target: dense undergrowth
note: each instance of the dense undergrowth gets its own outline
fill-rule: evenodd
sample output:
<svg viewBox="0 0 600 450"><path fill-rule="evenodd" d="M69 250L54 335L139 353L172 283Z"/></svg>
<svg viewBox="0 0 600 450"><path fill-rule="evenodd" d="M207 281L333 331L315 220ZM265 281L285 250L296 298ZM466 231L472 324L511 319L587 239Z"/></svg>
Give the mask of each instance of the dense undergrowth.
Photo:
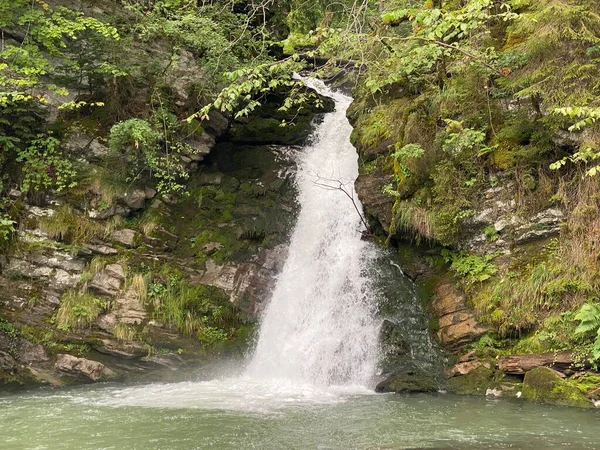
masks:
<svg viewBox="0 0 600 450"><path fill-rule="evenodd" d="M598 144L597 130L591 110L597 106L598 45L600 41L600 18L597 2L557 0L545 1L444 1L441 9L428 2L402 2L407 9L392 9L381 16L391 28L371 50L381 55L357 85L351 116L355 121L354 142L364 158L361 173L386 173L391 183L383 189L395 201L389 235L454 248L455 252L446 251L446 259L482 321L491 326L494 333L483 338L480 345L501 352L536 352L575 349L585 358L597 359L600 340L595 340L597 326L577 327L583 316L595 310L598 300L598 216L600 181L594 176ZM484 208L485 194L500 187L514 202L513 215L528 219L551 207L565 212L559 237L513 248L510 258L500 258L488 244L506 236L499 234L493 224L481 225L474 219ZM486 237L483 243L471 248L472 255L455 249L464 248L474 233ZM584 112L571 110L573 106L590 107ZM572 124L587 114L584 123Z"/></svg>

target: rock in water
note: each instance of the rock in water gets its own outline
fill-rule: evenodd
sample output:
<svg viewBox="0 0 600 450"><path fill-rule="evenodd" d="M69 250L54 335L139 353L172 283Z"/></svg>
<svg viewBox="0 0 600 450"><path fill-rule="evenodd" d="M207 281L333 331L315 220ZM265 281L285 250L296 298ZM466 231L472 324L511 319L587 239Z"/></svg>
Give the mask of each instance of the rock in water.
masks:
<svg viewBox="0 0 600 450"><path fill-rule="evenodd" d="M434 379L428 374L416 367L410 367L400 372L393 374L381 382L376 386L375 391L381 393L389 392L404 393L429 392L434 392L438 390L438 386Z"/></svg>
<svg viewBox="0 0 600 450"><path fill-rule="evenodd" d="M538 367L526 373L524 380L522 394L523 398L544 403L550 403L569 406L583 407L588 408L592 406L583 393L576 387L563 379L552 369L545 367Z"/></svg>

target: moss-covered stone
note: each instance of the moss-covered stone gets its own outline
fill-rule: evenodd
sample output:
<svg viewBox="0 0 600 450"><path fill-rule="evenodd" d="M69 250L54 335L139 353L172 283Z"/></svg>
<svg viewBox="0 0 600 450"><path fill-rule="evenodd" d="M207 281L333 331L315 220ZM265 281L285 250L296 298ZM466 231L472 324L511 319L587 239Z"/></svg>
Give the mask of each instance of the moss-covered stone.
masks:
<svg viewBox="0 0 600 450"><path fill-rule="evenodd" d="M467 395L485 395L487 389L491 387L494 383L494 371L482 365L463 375L454 377L448 380L448 390L453 393Z"/></svg>
<svg viewBox="0 0 600 450"><path fill-rule="evenodd" d="M561 378L556 372L549 368L545 367L538 367L528 372L525 376L523 387L523 398L539 402L570 406L589 408L593 405L586 399L584 394L573 384Z"/></svg>

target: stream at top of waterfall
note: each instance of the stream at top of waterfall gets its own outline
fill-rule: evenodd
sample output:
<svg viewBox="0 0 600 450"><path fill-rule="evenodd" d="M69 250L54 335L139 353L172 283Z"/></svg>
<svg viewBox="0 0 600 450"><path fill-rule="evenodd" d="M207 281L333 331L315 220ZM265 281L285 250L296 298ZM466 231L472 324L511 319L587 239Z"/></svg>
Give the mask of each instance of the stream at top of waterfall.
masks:
<svg viewBox="0 0 600 450"><path fill-rule="evenodd" d="M311 142L299 153L296 179L300 212L290 242L288 256L261 321L256 347L238 376L216 377L209 380L127 386L114 384L76 387L54 391L44 390L0 396L0 449L389 449L412 448L600 448L600 414L593 412L513 401L479 399L446 395L385 395L372 392L379 358L378 336L381 320L377 316L378 291L369 274L378 252L374 245L360 238L364 230L353 185L358 173L357 155L349 140L351 128L344 114L352 99L328 89L321 83L309 79L306 83L336 100L336 111L326 115L316 129Z"/></svg>

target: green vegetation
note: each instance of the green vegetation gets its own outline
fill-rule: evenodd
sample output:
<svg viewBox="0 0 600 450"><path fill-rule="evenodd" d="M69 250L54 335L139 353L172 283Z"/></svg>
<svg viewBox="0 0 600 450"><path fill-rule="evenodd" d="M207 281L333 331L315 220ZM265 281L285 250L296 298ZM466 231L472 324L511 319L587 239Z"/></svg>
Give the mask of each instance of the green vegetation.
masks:
<svg viewBox="0 0 600 450"><path fill-rule="evenodd" d="M71 290L66 292L61 298L61 303L56 315L56 322L59 329L68 330L75 330L86 327L93 323L102 311L107 309L107 303L87 292L79 292Z"/></svg>
<svg viewBox="0 0 600 450"><path fill-rule="evenodd" d="M574 318L580 321L580 323L575 330L575 334L583 334L592 332L595 333L595 339L591 349L591 362L594 363L600 360L600 303L588 303L583 305Z"/></svg>
<svg viewBox="0 0 600 450"><path fill-rule="evenodd" d="M470 255L463 252L459 253L454 253L445 249L441 253L446 262L450 264L450 269L459 276L464 279L467 284L471 284L484 281L490 279L493 275L497 273L497 269L491 262L495 255L490 255L485 257L481 257L476 255Z"/></svg>
<svg viewBox="0 0 600 450"><path fill-rule="evenodd" d="M65 205L56 210L55 214L51 217L43 218L40 222L40 228L51 237L70 244L77 244L88 241L94 237L105 235L107 229L101 224L93 221L75 212L70 205Z"/></svg>
<svg viewBox="0 0 600 450"><path fill-rule="evenodd" d="M164 282L158 281L152 282L148 287L147 300L153 305L155 318L173 325L186 336L194 336L204 345L209 346L226 340L232 336L239 325L239 313L229 300L228 296L219 288L199 284L195 285L187 284L178 274L169 274Z"/></svg>

